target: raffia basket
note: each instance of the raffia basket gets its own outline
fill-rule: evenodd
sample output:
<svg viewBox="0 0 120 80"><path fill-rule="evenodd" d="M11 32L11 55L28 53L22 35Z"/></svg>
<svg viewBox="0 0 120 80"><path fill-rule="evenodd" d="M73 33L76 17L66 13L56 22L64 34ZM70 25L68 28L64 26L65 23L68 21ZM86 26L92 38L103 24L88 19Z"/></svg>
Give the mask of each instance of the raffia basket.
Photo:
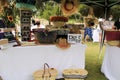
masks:
<svg viewBox="0 0 120 80"><path fill-rule="evenodd" d="M66 69L63 71L63 75L65 79L66 80L83 80L87 77L88 71L84 69Z"/></svg>
<svg viewBox="0 0 120 80"><path fill-rule="evenodd" d="M44 65L44 69L35 71L33 74L34 80L55 80L57 76L58 73L56 69L54 68L49 68L49 65L46 63ZM47 66L48 68L46 68Z"/></svg>

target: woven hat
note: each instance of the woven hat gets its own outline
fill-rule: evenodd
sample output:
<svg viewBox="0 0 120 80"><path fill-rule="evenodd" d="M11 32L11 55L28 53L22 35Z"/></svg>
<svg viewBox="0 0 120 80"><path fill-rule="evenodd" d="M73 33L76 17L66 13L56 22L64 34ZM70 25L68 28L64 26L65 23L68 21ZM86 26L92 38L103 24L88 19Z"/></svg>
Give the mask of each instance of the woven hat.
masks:
<svg viewBox="0 0 120 80"><path fill-rule="evenodd" d="M78 0L61 0L61 9L63 13L63 15L68 16L69 16L77 12L78 10L79 3Z"/></svg>

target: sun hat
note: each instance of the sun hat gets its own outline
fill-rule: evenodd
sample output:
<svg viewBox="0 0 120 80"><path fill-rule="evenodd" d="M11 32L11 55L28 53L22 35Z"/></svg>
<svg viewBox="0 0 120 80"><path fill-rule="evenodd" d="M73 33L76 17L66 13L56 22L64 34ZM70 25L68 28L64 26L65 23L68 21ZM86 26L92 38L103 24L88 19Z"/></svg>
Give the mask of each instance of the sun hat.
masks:
<svg viewBox="0 0 120 80"><path fill-rule="evenodd" d="M71 14L77 13L79 4L78 0L61 0L61 9L63 13L63 15L68 16L73 15Z"/></svg>

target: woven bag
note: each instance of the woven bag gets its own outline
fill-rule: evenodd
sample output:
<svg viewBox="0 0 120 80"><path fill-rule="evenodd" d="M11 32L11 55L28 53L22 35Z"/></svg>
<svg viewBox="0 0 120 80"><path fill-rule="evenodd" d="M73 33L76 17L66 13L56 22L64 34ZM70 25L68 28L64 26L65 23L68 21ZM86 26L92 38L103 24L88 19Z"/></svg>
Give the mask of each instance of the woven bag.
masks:
<svg viewBox="0 0 120 80"><path fill-rule="evenodd" d="M35 80L55 80L57 76L58 73L56 69L54 68L50 68L48 64L46 62L44 65L44 69L39 70L35 71L33 75L34 79ZM47 68L46 69L46 67L47 67Z"/></svg>

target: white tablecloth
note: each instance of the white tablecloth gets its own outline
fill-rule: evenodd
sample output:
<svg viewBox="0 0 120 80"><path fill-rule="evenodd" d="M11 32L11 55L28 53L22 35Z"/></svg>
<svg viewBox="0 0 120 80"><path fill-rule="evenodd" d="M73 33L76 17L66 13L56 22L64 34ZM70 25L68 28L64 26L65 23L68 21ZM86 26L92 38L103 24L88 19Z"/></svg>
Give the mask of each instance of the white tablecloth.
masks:
<svg viewBox="0 0 120 80"><path fill-rule="evenodd" d="M71 45L71 47L70 48L66 50L62 50L58 48L54 45L47 45L35 46L17 47L12 47L5 50L1 50L0 53L0 75L2 76L3 80L33 80L33 76L32 75L36 70L41 69L43 68L43 64L46 63L48 63L50 67L53 67L57 69L58 71L58 77L56 78L62 78L62 71L67 68L85 68L85 50L86 46L81 44L77 44L75 45Z"/></svg>
<svg viewBox="0 0 120 80"><path fill-rule="evenodd" d="M106 50L104 58L102 65L101 70L109 80L120 80L120 48L113 46L111 46L107 45L106 48Z"/></svg>

